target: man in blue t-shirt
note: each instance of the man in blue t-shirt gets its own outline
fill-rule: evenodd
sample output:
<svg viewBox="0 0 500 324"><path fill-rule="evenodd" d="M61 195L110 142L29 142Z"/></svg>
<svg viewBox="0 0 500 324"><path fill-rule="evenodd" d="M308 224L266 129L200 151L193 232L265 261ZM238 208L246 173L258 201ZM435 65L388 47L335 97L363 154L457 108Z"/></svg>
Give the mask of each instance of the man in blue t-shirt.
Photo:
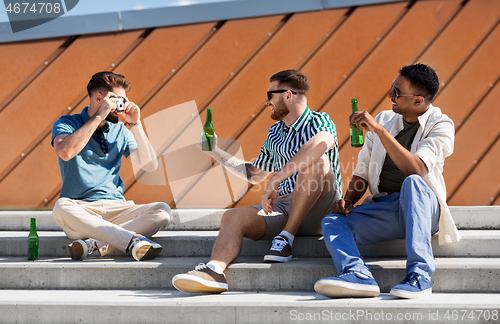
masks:
<svg viewBox="0 0 500 324"><path fill-rule="evenodd" d="M123 155L135 165L147 171L154 171L158 165L156 156L140 122L140 108L125 96L130 84L124 76L110 72L100 72L93 75L87 86L90 103L80 114L62 116L54 124L52 130L52 144L57 154L63 183L59 198L53 210L53 217L62 228L68 237L74 240L68 247L71 259L82 260L96 250L103 256L117 249L125 253L130 253L138 261L155 258L161 251L162 247L148 238L167 226L172 220L171 209L167 204L160 202L143 205L135 205L133 201L126 201L123 195L124 185L119 175ZM119 119L120 114L130 127L130 131Z"/></svg>

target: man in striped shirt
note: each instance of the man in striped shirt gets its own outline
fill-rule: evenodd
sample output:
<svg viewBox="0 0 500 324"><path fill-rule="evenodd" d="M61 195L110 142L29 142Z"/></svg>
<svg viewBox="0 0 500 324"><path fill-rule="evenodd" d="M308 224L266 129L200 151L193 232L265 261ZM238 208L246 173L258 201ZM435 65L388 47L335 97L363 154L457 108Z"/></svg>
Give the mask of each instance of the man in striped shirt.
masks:
<svg viewBox="0 0 500 324"><path fill-rule="evenodd" d="M199 293L220 293L229 289L223 271L239 254L243 237L254 239L273 239L269 253L264 257L264 261L277 262L286 262L292 259L292 245L296 234L309 235L321 235L321 221L331 210L331 205L341 197L341 185L337 139L335 125L326 113L320 113L310 110L307 105L307 99L310 87L306 76L295 70L286 70L277 73L270 78L271 83L267 93L267 105L271 110L271 118L278 121L268 130L268 136L262 147L259 155L254 163L242 161L216 147L212 154L213 158L236 175L254 184L261 182L274 172L265 189L259 206L238 208L226 211L221 220L220 232L213 246L211 261L206 264L201 264L186 274L178 274L172 280L174 287L184 292Z"/></svg>

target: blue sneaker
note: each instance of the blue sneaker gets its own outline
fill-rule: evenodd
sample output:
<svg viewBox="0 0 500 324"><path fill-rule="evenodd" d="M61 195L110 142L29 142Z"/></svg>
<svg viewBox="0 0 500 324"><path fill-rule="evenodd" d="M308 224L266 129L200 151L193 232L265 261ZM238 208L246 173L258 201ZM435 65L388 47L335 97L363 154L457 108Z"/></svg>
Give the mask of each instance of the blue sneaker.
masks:
<svg viewBox="0 0 500 324"><path fill-rule="evenodd" d="M379 286L373 278L359 272L353 271L348 271L335 277L319 279L314 286L315 291L324 296L334 298L370 297L377 297L380 293Z"/></svg>
<svg viewBox="0 0 500 324"><path fill-rule="evenodd" d="M391 295L403 298L418 298L426 296L432 294L432 289L429 280L420 274L413 272L405 277L401 283L391 289L390 293Z"/></svg>

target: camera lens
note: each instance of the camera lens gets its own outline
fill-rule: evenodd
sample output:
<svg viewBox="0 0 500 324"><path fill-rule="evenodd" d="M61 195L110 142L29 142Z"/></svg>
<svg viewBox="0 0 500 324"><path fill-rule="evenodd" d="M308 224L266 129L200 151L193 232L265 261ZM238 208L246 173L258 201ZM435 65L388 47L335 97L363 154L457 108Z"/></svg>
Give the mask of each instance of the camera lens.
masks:
<svg viewBox="0 0 500 324"><path fill-rule="evenodd" d="M116 101L116 110L119 111L123 111L124 109L124 99L122 98L118 98Z"/></svg>

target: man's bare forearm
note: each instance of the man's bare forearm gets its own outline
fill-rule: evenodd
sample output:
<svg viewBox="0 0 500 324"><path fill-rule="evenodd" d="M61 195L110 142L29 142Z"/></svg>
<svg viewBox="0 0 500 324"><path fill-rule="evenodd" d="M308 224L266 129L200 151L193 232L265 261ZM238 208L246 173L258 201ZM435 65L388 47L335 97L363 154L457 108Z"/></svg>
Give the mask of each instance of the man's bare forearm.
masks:
<svg viewBox="0 0 500 324"><path fill-rule="evenodd" d="M249 182L254 183L252 180L252 168L253 164L237 158L226 152L220 149L216 149L216 150L212 152L212 155L215 160L222 165L232 173L238 177Z"/></svg>
<svg viewBox="0 0 500 324"><path fill-rule="evenodd" d="M358 176L354 175L353 176L349 184L345 197L345 199L351 201L353 205L361 199L368 188L368 181Z"/></svg>
<svg viewBox="0 0 500 324"><path fill-rule="evenodd" d="M87 144L102 120L101 116L93 116L81 127L74 132L62 138L62 140L57 137L55 138L54 145L56 152L61 159L68 161L77 155Z"/></svg>
<svg viewBox="0 0 500 324"><path fill-rule="evenodd" d="M143 129L141 124L132 127L131 131L136 141L138 149L131 153L131 162L147 171L155 171L158 165L156 155Z"/></svg>

